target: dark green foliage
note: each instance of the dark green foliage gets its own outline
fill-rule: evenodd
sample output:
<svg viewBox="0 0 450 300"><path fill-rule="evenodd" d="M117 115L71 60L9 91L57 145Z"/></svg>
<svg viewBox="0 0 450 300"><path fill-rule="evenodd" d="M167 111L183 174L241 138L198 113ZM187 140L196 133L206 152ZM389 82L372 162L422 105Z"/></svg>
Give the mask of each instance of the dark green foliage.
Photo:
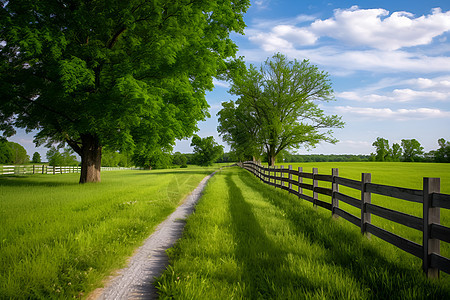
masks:
<svg viewBox="0 0 450 300"><path fill-rule="evenodd" d="M169 168L172 164L172 158L170 153L161 149L156 149L152 152L144 151L139 154L135 154L132 159L135 165L141 167L148 169L164 169Z"/></svg>
<svg viewBox="0 0 450 300"><path fill-rule="evenodd" d="M186 155L183 154L179 152L175 152L172 156L172 161L173 165L179 165L181 167L187 167L187 159Z"/></svg>
<svg viewBox="0 0 450 300"><path fill-rule="evenodd" d="M33 155L32 159L32 163L40 163L41 161L41 155L37 152L36 151Z"/></svg>
<svg viewBox="0 0 450 300"><path fill-rule="evenodd" d="M9 143L6 139L2 138L0 138L0 164L11 164L14 162L13 159L13 153L11 147Z"/></svg>
<svg viewBox="0 0 450 300"><path fill-rule="evenodd" d="M223 146L217 144L214 140L212 136L204 138L200 138L198 135L194 135L191 144L194 148L194 157L193 162L198 165L203 166L209 166L213 164L220 156L223 156Z"/></svg>
<svg viewBox="0 0 450 300"><path fill-rule="evenodd" d="M438 145L439 143L440 148L435 151L434 152L434 161L437 162L450 163L450 142L448 141L444 141L446 140L442 138L438 140Z"/></svg>
<svg viewBox="0 0 450 300"><path fill-rule="evenodd" d="M127 0L97 1L11 0L0 3L0 112L0 129L7 137L15 133L14 127L38 131L35 140L38 144L66 143L82 157L82 177L88 181L99 181L101 176L88 176L91 171L100 167L102 147L107 146L110 150L136 151L139 156L153 153L159 149L171 149L175 140L191 136L197 129L197 122L208 117L208 106L204 92L213 88L212 78L219 75L227 69L227 60L235 55L238 47L228 38L231 32L243 33L243 14L249 6L249 0L194 0Z"/></svg>
<svg viewBox="0 0 450 300"><path fill-rule="evenodd" d="M73 150L69 148L64 148L63 152L61 153L56 147L52 147L47 151L46 155L49 165L54 166L76 166L80 163L76 160L76 157Z"/></svg>

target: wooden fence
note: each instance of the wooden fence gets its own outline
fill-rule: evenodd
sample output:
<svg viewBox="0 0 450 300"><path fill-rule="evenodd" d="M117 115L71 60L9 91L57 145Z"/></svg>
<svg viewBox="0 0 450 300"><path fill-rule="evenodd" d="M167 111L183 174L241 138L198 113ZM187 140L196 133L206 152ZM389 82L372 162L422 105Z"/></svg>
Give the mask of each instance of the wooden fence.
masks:
<svg viewBox="0 0 450 300"><path fill-rule="evenodd" d="M76 173L81 173L81 166L59 166L37 165L0 165L0 175L19 175L42 174L50 174L57 175L55 174ZM102 167L101 170L104 171L127 170L138 170L142 168L135 168L113 167Z"/></svg>
<svg viewBox="0 0 450 300"><path fill-rule="evenodd" d="M290 165L288 169L281 167L264 167L254 162L244 162L239 165L250 171L262 181L268 184L282 189L296 195L300 198L331 211L333 216L338 216L361 228L361 233L367 235L372 234L397 247L421 259L423 271L431 278L439 278L439 270L450 274L450 259L440 255L440 241L450 243L450 228L440 225L440 208L450 209L450 195L440 193L440 178L423 178L423 190L408 189L371 183L371 173L362 173L361 181L338 177L338 169L332 169L332 175L319 174L317 168L313 168L312 173L303 172L301 167L294 171ZM372 204L371 199L372 193L423 204L423 217L421 218ZM375 215L420 231L423 237L421 245L371 224L371 215ZM339 201L344 202L360 210L360 217L354 215L339 207ZM360 191L360 200L339 191L339 186L343 186ZM320 181L331 183L331 188L318 187ZM319 194L331 197L330 202L319 200ZM303 177L311 180L312 184L303 183ZM303 193L303 189L311 191L312 197ZM297 180L293 180L293 175L297 176Z"/></svg>

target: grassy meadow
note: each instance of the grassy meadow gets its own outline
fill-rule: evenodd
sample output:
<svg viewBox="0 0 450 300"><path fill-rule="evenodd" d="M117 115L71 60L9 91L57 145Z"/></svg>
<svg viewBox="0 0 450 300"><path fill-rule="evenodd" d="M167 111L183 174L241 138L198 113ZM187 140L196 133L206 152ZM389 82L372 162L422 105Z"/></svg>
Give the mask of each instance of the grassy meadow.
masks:
<svg viewBox="0 0 450 300"><path fill-rule="evenodd" d="M226 168L211 179L193 215L188 219L183 237L174 247L168 251L171 264L156 283L161 299L355 299L448 299L450 292L450 276L441 272L440 280L428 280L421 271L421 260L375 237L368 239L360 234L359 228L342 219L332 219L329 211L321 208L313 208L312 204L280 190L264 184L248 172L238 168ZM400 176L404 170L397 174L386 164L370 164L373 182L414 188L410 182L403 181L405 176ZM354 169L348 169L341 164L340 175L358 180L361 176L359 166L367 167L364 163L354 163ZM395 167L414 173L406 176L421 176L422 171L414 171L415 165L399 164ZM309 164L319 168L319 173L328 173L327 169L335 167L336 163ZM428 176L436 176L439 166L429 164ZM448 167L443 167L444 177L448 178ZM305 172L309 167L302 164Z"/></svg>
<svg viewBox="0 0 450 300"><path fill-rule="evenodd" d="M441 193L450 194L450 164L426 163L384 162L348 162L342 163L329 162L325 163L300 163L292 164L293 169L297 169L302 166L304 172L312 172L312 168L317 167L320 174L331 174L331 168L339 168L339 176L361 181L361 173L371 173L371 183L421 190L423 189L423 177L435 177L440 178L441 189ZM371 199L372 203L380 206L412 215L422 218L423 210L422 204L394 198L372 194ZM372 224L409 239L419 244L422 244L422 232L397 223L386 220L377 216L372 215ZM445 209L441 209L441 224L450 228L450 211ZM360 218L360 210L340 201L339 206L343 209L355 215ZM354 197L360 200L360 191L345 187L340 187L341 192ZM441 253L447 257L450 257L450 245L442 241L441 246ZM329 202L331 201L329 196L319 195L319 199ZM332 187L330 183L322 182L318 185L325 187ZM312 196L312 192L304 190L305 194ZM312 180L304 179L304 182L311 184ZM286 163L283 167L287 168Z"/></svg>
<svg viewBox="0 0 450 300"><path fill-rule="evenodd" d="M43 175L0 177L0 298L29 299L39 299L85 297L89 291L101 286L102 280L114 270L124 266L127 258L177 206L183 198L193 190L203 178L218 167L204 168L190 166L186 169L157 170L149 171L116 171L102 172L102 183L78 185L79 174Z"/></svg>

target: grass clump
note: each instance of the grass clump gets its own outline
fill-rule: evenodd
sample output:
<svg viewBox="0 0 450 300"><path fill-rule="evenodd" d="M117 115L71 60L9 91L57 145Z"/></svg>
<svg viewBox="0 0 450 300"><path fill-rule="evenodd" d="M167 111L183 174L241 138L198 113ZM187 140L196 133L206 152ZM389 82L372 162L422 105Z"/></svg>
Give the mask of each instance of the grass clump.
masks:
<svg viewBox="0 0 450 300"><path fill-rule="evenodd" d="M102 173L103 183L87 184L81 185L77 184L79 174L50 175L40 175L0 178L0 298L38 299L84 297L95 288L101 286L101 281L114 270L124 266L126 259L178 205L183 198L194 189L204 177L215 169L192 167L183 170L127 171L112 171Z"/></svg>
<svg viewBox="0 0 450 300"><path fill-rule="evenodd" d="M156 283L161 299L372 299L443 299L450 295L449 280L432 281L425 278L420 269L410 265L411 254L401 255L395 247L386 247L386 242L371 241L360 235L358 229L344 220L332 220L328 211L313 208L311 204L260 182L253 175L239 168L230 168L222 171L211 179L194 213L188 220L183 238L168 252L171 264Z"/></svg>

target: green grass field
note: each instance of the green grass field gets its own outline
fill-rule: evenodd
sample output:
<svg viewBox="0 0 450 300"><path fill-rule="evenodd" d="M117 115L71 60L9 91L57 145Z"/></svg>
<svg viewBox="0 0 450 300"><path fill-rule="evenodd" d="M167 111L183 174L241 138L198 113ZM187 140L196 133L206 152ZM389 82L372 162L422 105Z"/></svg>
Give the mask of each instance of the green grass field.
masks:
<svg viewBox="0 0 450 300"><path fill-rule="evenodd" d="M188 220L183 238L168 252L172 263L156 283L162 299L361 299L448 299L450 292L450 276L443 274L440 280L428 280L422 272L419 259L375 237L370 240L360 234L359 228L342 219L332 219L329 211L320 208L314 209L311 204L285 192L262 183L247 171L237 168L222 170L212 178L194 213ZM352 173L342 167L341 174L352 177ZM387 178L377 181L373 174L373 182L386 184ZM319 163L319 171L329 167ZM392 185L402 185L393 178Z"/></svg>
<svg viewBox="0 0 450 300"><path fill-rule="evenodd" d="M320 174L331 174L331 168L339 168L339 176L361 181L361 173L371 173L372 183L408 188L413 189L422 190L423 186L423 177L436 177L441 179L441 193L450 194L450 164L425 163L371 162L356 162L336 163L331 162L327 163L314 163L292 164L293 169L297 170L301 166L304 172L312 172L312 167L317 167ZM416 216L422 218L423 210L422 204L378 195L372 195L372 203L387 208ZM372 216L372 224L409 239L417 243L422 244L422 233L416 230L384 219L376 216ZM445 209L441 209L441 224L450 227L450 211ZM360 210L340 201L340 207L360 218ZM355 198L360 199L360 192L347 187L340 187L340 191ZM443 242L441 249L442 253L450 258L450 245ZM319 199L329 202L331 202L330 197L319 195ZM319 186L331 187L331 184L323 182ZM305 194L312 196L311 192L304 190ZM311 180L304 179L304 182L311 183ZM283 167L287 168L286 163Z"/></svg>
<svg viewBox="0 0 450 300"><path fill-rule="evenodd" d="M118 171L102 172L102 183L78 185L79 174L49 175L39 175L15 177L0 177L0 298L28 299L69 298L86 296L88 292L100 286L103 279L115 269L123 267L126 260L159 223L163 221L176 207L182 199L194 189L203 178L218 167L204 168L190 166L186 169L157 170L153 171Z"/></svg>

